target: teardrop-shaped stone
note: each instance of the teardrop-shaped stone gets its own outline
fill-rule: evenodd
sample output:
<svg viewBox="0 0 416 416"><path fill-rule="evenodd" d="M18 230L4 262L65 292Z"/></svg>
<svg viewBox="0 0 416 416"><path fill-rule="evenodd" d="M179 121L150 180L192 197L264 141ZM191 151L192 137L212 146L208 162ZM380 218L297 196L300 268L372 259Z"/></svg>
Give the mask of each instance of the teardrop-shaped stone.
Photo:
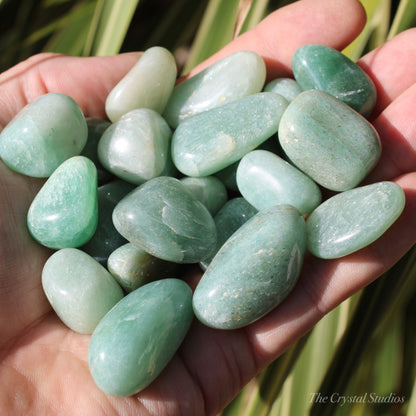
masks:
<svg viewBox="0 0 416 416"><path fill-rule="evenodd" d="M36 240L45 246L56 249L71 247L78 247L84 244L91 238L95 231L98 217L97 200L97 175L94 163L84 156L75 156L62 163L53 173L40 190L33 200L28 212L27 220L29 231Z"/></svg>
<svg viewBox="0 0 416 416"><path fill-rule="evenodd" d="M344 102L365 117L369 116L373 109L376 102L377 95L375 86L373 82L365 72L354 62L342 53L330 47L317 44L308 44L302 46L295 51L292 61L292 69L296 80L303 90L315 89L323 91L332 95Z"/></svg>
<svg viewBox="0 0 416 416"><path fill-rule="evenodd" d="M108 270L120 285L126 292L130 292L150 282L164 278L175 277L177 267L176 263L169 262L155 257L138 247L130 243L128 243L119 247L110 254L107 264Z"/></svg>
<svg viewBox="0 0 416 416"><path fill-rule="evenodd" d="M91 334L104 315L124 296L122 289L107 270L90 256L79 249L71 248L65 248L56 252L46 261L42 273L42 285L45 293L52 307L63 322L74 331L85 334Z"/></svg>
<svg viewBox="0 0 416 416"><path fill-rule="evenodd" d="M130 242L140 247L151 254L164 260L181 263L196 263L207 257L215 248L217 236L214 220L207 209L178 179L169 177L157 177L145 183L129 194L118 203L113 213L113 222L118 232Z"/></svg>
<svg viewBox="0 0 416 416"><path fill-rule="evenodd" d="M165 168L170 150L171 129L160 115L151 109L137 109L125 114L105 131L100 140L98 147L98 157L104 167L118 177L134 184L139 185L150 179L161 175Z"/></svg>
<svg viewBox="0 0 416 416"><path fill-rule="evenodd" d="M336 191L345 191L358 185L374 167L379 159L381 152L381 145L377 131L368 121L340 100L324 92L316 90L310 90L300 94L290 103L282 117L279 129L279 139L282 147L288 158L301 170L319 184L328 189Z"/></svg>
<svg viewBox="0 0 416 416"><path fill-rule="evenodd" d="M356 188L336 195L328 199L312 212L307 220L307 247L312 254L318 257L328 259L341 257L354 252L370 244L380 237L395 221L399 216L404 208L405 198L402 188L394 182L385 181Z"/></svg>
<svg viewBox="0 0 416 416"><path fill-rule="evenodd" d="M205 272L197 286L193 298L193 308L198 319L203 323L211 327L223 329L233 329L245 326L265 315L279 304L289 293L295 285L301 270L305 246L305 223L303 218L295 208L287 205L276 205L255 215L230 237L216 255Z"/></svg>
<svg viewBox="0 0 416 416"><path fill-rule="evenodd" d="M319 187L310 178L293 166L278 156L266 150L254 150L243 157L239 164L237 171L237 182L240 192L247 201L260 211L278 204L286 204L294 206L302 215L309 213L319 205L321 201L321 193Z"/></svg>
<svg viewBox="0 0 416 416"><path fill-rule="evenodd" d="M156 46L150 48L143 52L138 61L133 67L116 86L112 89L107 98L105 106L107 115L112 122L116 121L123 115L135 109L142 108L147 108L162 113L171 94L175 84L177 74L177 70L175 60L171 52L163 47Z"/></svg>
<svg viewBox="0 0 416 416"><path fill-rule="evenodd" d="M184 281L176 279L163 279L148 284L132 292L125 297L102 319L92 335L89 346L88 355L89 368L93 378L100 389L111 396L129 396L139 392L149 385L161 372L169 362L181 344L191 324L193 317L191 300L192 296L190 288Z"/></svg>
<svg viewBox="0 0 416 416"><path fill-rule="evenodd" d="M50 93L42 96L25 106L7 125L0 134L0 157L5 164L17 172L34 177L49 177L60 164L69 158L80 154L86 143L88 134L86 121L81 109L75 101L67 95L56 93Z"/></svg>
<svg viewBox="0 0 416 416"><path fill-rule="evenodd" d="M168 123L171 127L176 128L178 124L189 117L212 108L217 107L246 96L260 92L262 90L266 76L266 68L263 59L257 54L251 51L239 51L222 59L194 76L179 84L175 87L163 114Z"/></svg>
<svg viewBox="0 0 416 416"><path fill-rule="evenodd" d="M287 100L278 94L266 92L251 95L225 105L201 113L182 122L175 131L172 138L172 158L179 171L188 176L208 176L221 170L242 158L247 153L255 148L277 132L282 115L288 104Z"/></svg>
<svg viewBox="0 0 416 416"><path fill-rule="evenodd" d="M266 92L272 92L277 93L281 95L289 102L290 102L298 95L302 92L302 88L299 85L294 79L290 78L276 78L265 85L264 90Z"/></svg>

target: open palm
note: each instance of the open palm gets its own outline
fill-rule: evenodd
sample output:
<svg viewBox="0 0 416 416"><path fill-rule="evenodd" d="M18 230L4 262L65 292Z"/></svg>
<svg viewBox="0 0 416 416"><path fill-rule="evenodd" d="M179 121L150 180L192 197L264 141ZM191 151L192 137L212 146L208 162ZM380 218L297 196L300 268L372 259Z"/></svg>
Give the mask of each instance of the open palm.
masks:
<svg viewBox="0 0 416 416"><path fill-rule="evenodd" d="M416 40L416 31L407 31L361 59L360 64L376 82L379 99L372 120L380 134L383 145L383 156L368 181L394 180L402 186L406 194L406 206L403 213L390 230L371 246L339 260L324 261L307 256L302 274L294 291L281 305L265 317L243 329L232 331L213 330L195 322L179 351L157 380L136 396L125 398L114 398L99 391L88 370L87 355L89 336L76 334L64 326L50 308L41 288L41 269L51 252L33 241L26 228L27 209L44 180L25 177L11 171L0 162L0 413L10 415L211 415L221 410L248 381L305 333L322 317L346 298L378 277L402 257L416 241L416 155L416 120L413 113L416 101L416 53L413 46ZM296 48L305 43L319 43L342 49L357 36L366 21L363 11L357 0L303 0L273 13L256 28L238 38L196 70L234 51L251 49L264 57L270 78L290 75L291 56ZM0 129L28 102L47 92L61 92L73 96L87 116L104 117L104 102L109 91L137 60L138 54L126 54L115 57L95 58L76 58L42 53L0 75ZM198 277L196 273L186 278L192 286Z"/></svg>

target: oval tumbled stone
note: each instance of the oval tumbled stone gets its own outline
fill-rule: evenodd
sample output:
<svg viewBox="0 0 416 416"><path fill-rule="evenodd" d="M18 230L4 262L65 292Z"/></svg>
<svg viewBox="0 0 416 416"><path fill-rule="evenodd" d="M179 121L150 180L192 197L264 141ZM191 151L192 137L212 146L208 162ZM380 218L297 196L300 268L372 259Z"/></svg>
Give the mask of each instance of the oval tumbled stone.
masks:
<svg viewBox="0 0 416 416"><path fill-rule="evenodd" d="M341 257L354 252L372 243L384 233L394 222L399 216L404 208L405 198L402 188L394 182L385 181L356 188L336 195L327 200L312 212L307 220L307 247L312 254L318 257L328 259Z"/></svg>
<svg viewBox="0 0 416 416"><path fill-rule="evenodd" d="M130 242L140 247L144 250L155 256L169 261L181 263L192 263L201 261L209 255L215 248L217 236L214 220L205 206L194 196L188 190L178 179L169 177L158 177L147 182L133 191L119 202L113 212L113 222L117 231Z"/></svg>
<svg viewBox="0 0 416 416"><path fill-rule="evenodd" d="M161 372L169 362L181 344L189 328L193 318L191 301L192 295L189 286L183 281L176 279L163 279L148 284L130 293L124 298L102 319L92 335L89 346L88 355L89 368L93 378L100 389L111 396L129 396L139 392L149 385Z"/></svg>
<svg viewBox="0 0 416 416"><path fill-rule="evenodd" d="M96 229L98 218L97 187L97 171L94 163L84 156L74 156L63 163L57 168L45 183L33 200L28 212L27 219L28 227L31 234L36 240L45 246L56 249L72 247L78 247L86 243L93 235Z"/></svg>
<svg viewBox="0 0 416 416"><path fill-rule="evenodd" d="M163 114L168 123L171 127L176 128L180 122L191 116L215 107L220 106L235 100L261 91L263 87L266 77L266 68L263 59L257 54L251 51L239 51L222 59L204 70L176 86L167 104Z"/></svg>
<svg viewBox="0 0 416 416"><path fill-rule="evenodd" d="M25 106L8 124L0 134L0 157L4 163L17 172L34 177L49 177L60 164L69 158L80 154L86 144L88 132L86 121L81 109L75 101L67 95L56 93L50 93L42 96Z"/></svg>
<svg viewBox="0 0 416 416"><path fill-rule="evenodd" d="M319 184L328 189L336 191L344 191L357 186L374 167L379 159L381 152L381 143L377 132L369 122L343 102L324 92L316 90L310 90L300 94L291 102L282 116L279 128L279 140L284 151L290 160L301 170Z"/></svg>
<svg viewBox="0 0 416 416"><path fill-rule="evenodd" d="M182 122L175 131L172 138L172 159L179 171L188 176L208 176L221 170L242 158L247 153L255 148L277 132L282 115L289 103L281 95L269 92L250 95L225 105L201 113Z"/></svg>
<svg viewBox="0 0 416 416"><path fill-rule="evenodd" d="M296 209L287 205L276 205L255 215L233 234L217 253L202 277L195 290L193 298L193 306L195 314L201 322L211 327L223 329L233 329L245 326L265 315L279 304L290 292L296 283L302 267L305 245L305 221Z"/></svg>
<svg viewBox="0 0 416 416"><path fill-rule="evenodd" d="M302 92L302 90L298 83L294 79L290 78L276 78L268 83L264 88L264 92L272 92L280 94L290 102L298 95Z"/></svg>
<svg viewBox="0 0 416 416"><path fill-rule="evenodd" d="M292 69L296 80L303 90L314 89L320 90L329 93L342 101L366 117L370 115L375 105L377 96L375 86L373 82L365 72L354 62L342 53L330 47L317 44L308 44L302 46L295 51L292 61Z"/></svg>
<svg viewBox="0 0 416 416"><path fill-rule="evenodd" d="M124 295L121 288L107 270L90 256L78 249L72 248L65 248L56 252L46 261L42 273L42 285L45 293L52 307L63 322L74 331L85 334L91 334L101 319Z"/></svg>

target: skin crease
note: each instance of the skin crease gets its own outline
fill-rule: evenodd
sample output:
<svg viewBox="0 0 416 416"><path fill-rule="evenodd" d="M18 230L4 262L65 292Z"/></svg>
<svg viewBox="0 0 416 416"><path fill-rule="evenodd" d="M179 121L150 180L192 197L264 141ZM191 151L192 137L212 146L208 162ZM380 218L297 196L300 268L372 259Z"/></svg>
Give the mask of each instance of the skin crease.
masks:
<svg viewBox="0 0 416 416"><path fill-rule="evenodd" d="M400 218L377 242L362 250L338 260L324 261L307 256L301 277L294 291L281 305L265 317L243 329L234 331L211 330L196 321L177 354L155 382L135 397L115 398L105 395L97 389L89 373L87 359L89 336L76 334L65 327L51 310L42 291L40 280L42 266L51 252L35 243L26 230L26 213L31 200L43 182L14 173L0 163L0 364L0 413L18 415L179 415L183 416L214 415L230 401L252 377L282 353L339 303L377 278L401 258L415 244L416 210L416 175L414 171L416 156L416 122L411 112L416 100L416 78L414 45L416 41L416 30L409 30L361 59L359 63L375 81L381 98L371 119L379 132L384 148L388 149L367 181L395 180L406 192L406 207ZM290 75L290 60L295 49L305 43L315 42L342 49L358 35L365 22L364 11L357 0L302 0L273 13L254 29L238 38L192 73L237 50L250 49L260 53L266 61L269 78ZM87 116L104 117L104 99L112 88L136 62L139 54L127 54L114 57L74 58L51 54L42 54L33 57L0 75L0 123L2 128L28 102L47 92L65 92L79 103ZM200 274L192 273L185 277L192 287L196 284Z"/></svg>

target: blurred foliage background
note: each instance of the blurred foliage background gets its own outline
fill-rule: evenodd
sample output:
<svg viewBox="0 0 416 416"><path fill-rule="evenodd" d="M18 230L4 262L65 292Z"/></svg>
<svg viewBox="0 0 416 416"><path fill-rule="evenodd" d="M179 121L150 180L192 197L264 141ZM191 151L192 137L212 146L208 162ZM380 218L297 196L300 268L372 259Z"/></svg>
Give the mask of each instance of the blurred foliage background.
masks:
<svg viewBox="0 0 416 416"><path fill-rule="evenodd" d="M248 384L244 389L223 412L223 416L310 415L416 416L416 324L416 252L414 248L391 270L375 282L343 303L316 325L314 329ZM173 52L181 72L185 72L229 42L232 38L256 25L267 14L294 1L264 0L7 0L0 0L0 72L4 71L17 63L38 52L49 51L82 56L115 54L119 52L143 50L156 45L165 47ZM367 12L368 21L361 35L343 51L353 61L405 29L416 26L416 0L361 0ZM328 402L320 404L319 397L328 397Z"/></svg>

